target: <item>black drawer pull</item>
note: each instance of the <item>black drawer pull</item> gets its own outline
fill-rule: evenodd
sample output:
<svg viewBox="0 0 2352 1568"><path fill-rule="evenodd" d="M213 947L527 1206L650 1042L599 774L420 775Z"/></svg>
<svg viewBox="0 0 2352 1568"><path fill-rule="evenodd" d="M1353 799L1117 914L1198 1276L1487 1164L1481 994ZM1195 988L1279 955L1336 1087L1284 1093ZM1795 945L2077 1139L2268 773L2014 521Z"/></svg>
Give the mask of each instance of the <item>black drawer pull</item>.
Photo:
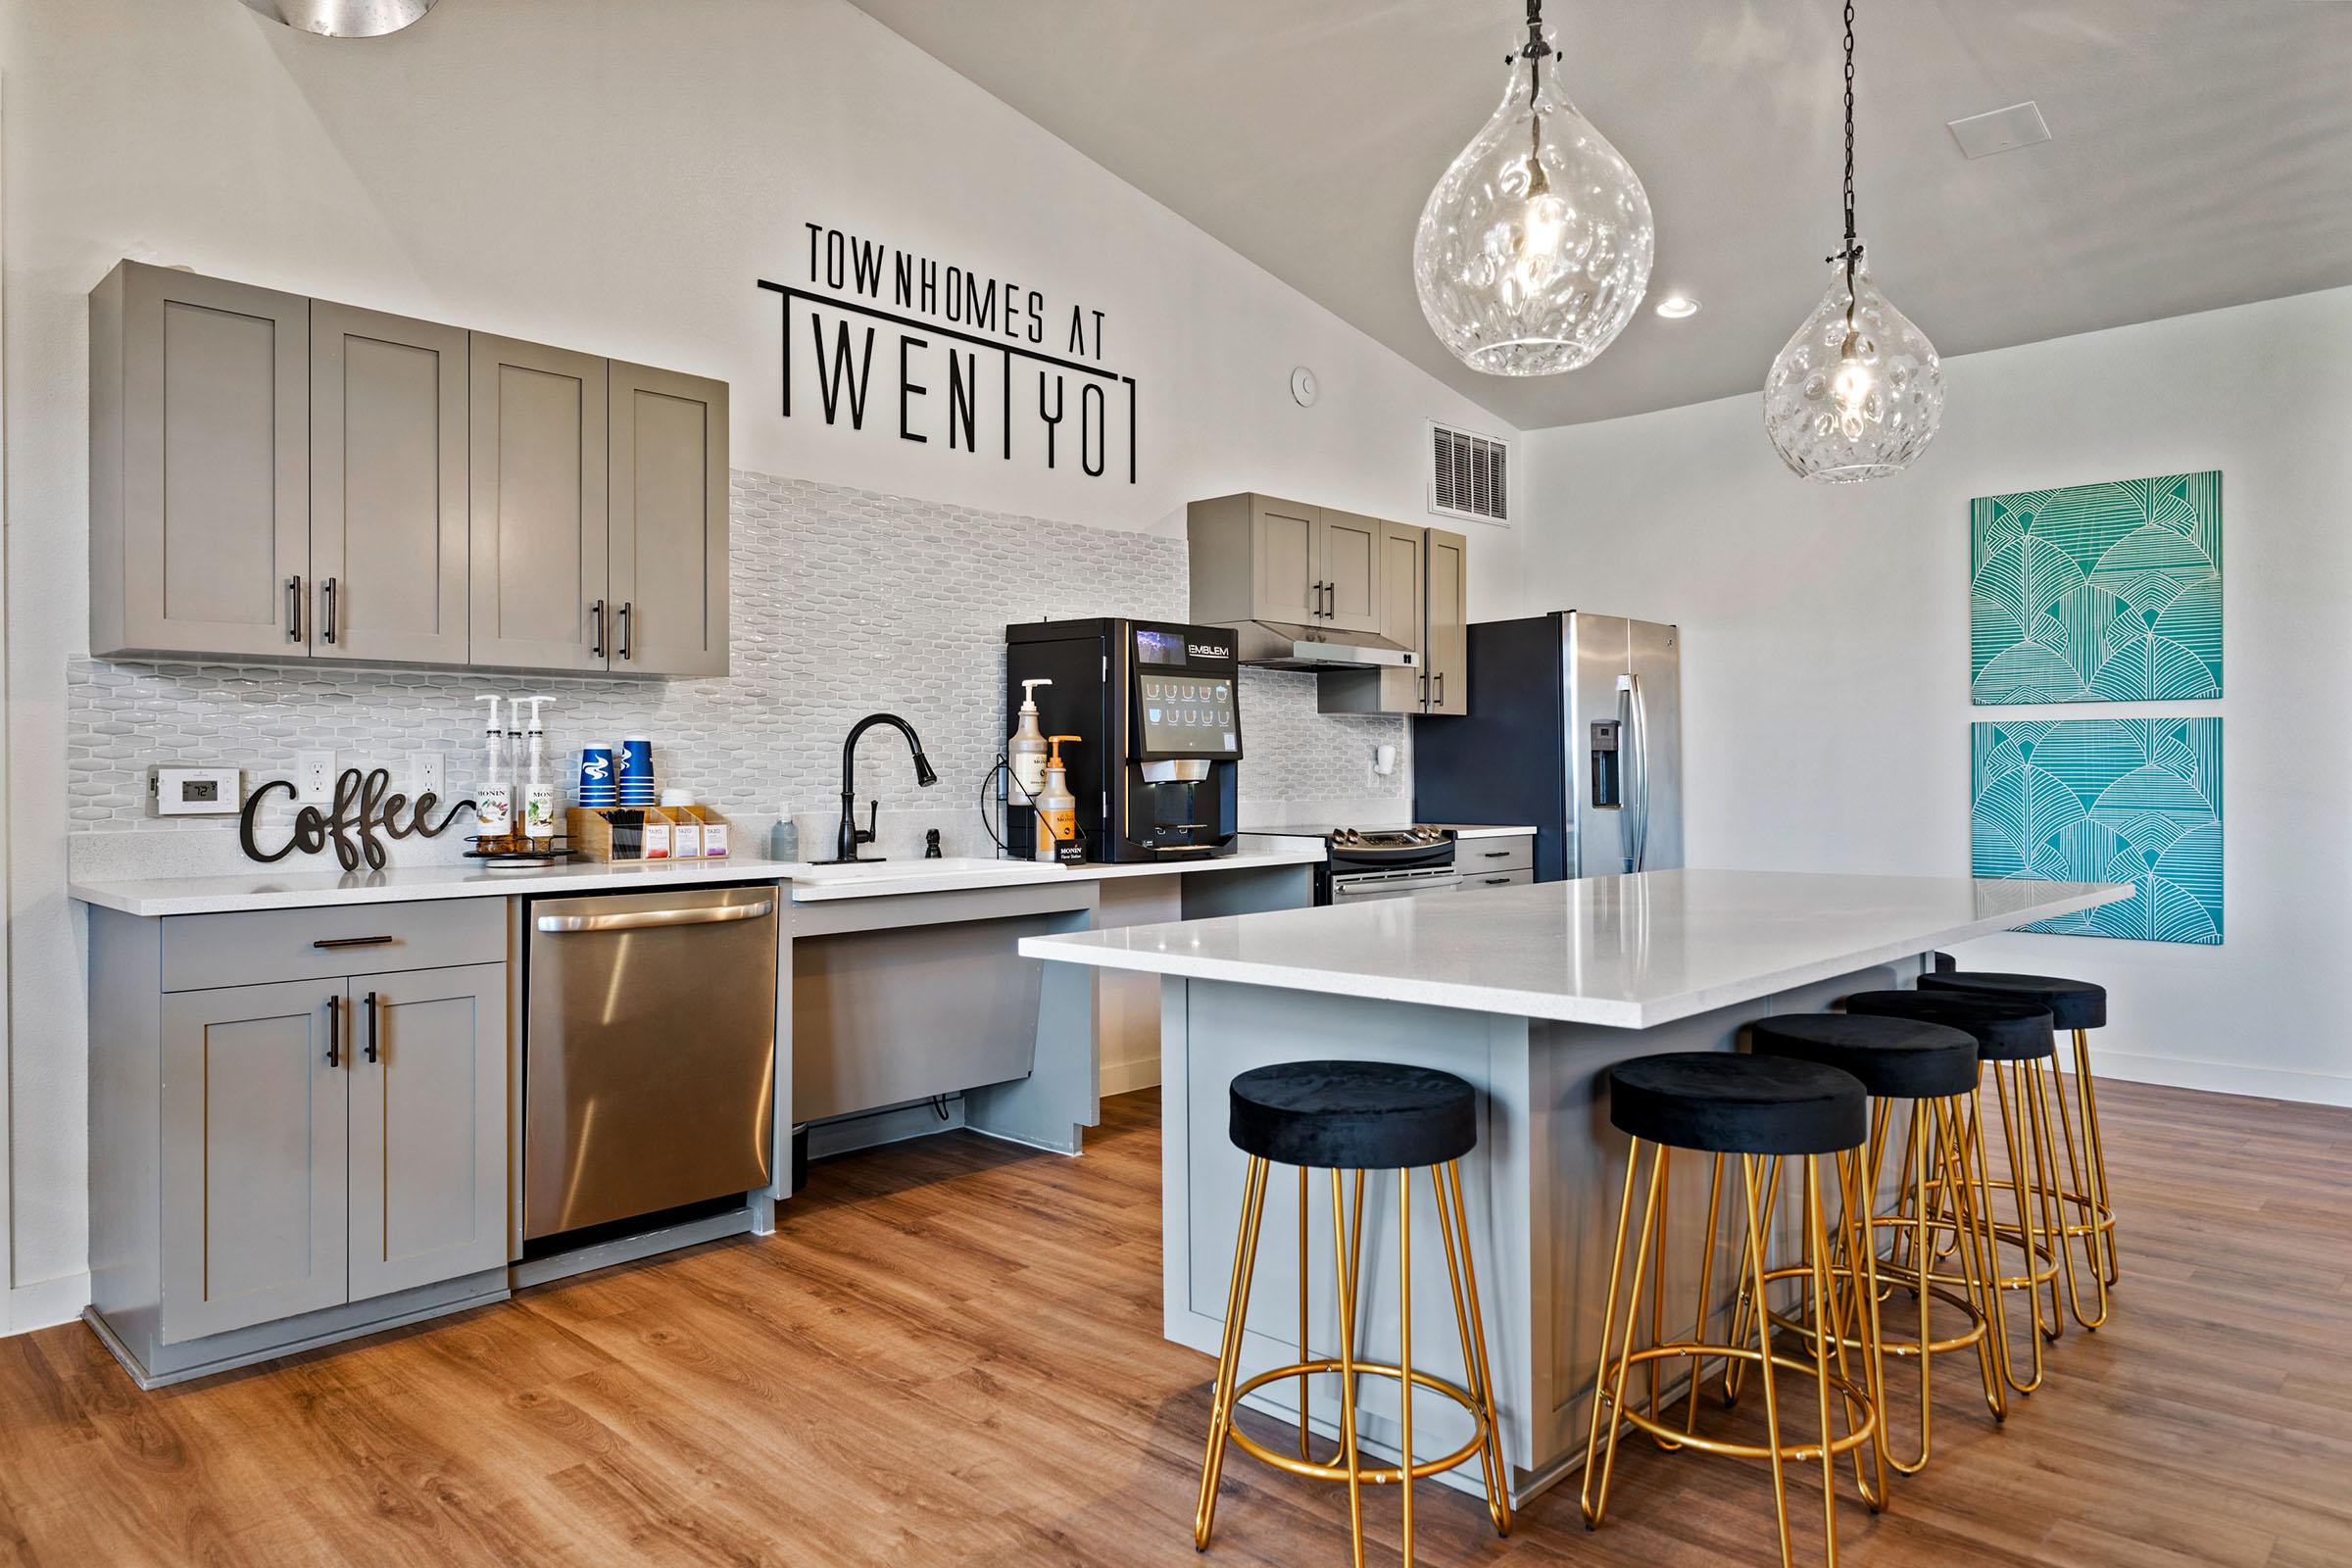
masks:
<svg viewBox="0 0 2352 1568"><path fill-rule="evenodd" d="M315 940L312 947L320 950L331 950L388 945L396 940L392 935L376 935L372 936Z"/></svg>
<svg viewBox="0 0 2352 1568"><path fill-rule="evenodd" d="M1496 851L1481 852L1484 858L1507 858L1512 852L1504 849L1504 851Z"/></svg>
<svg viewBox="0 0 2352 1568"><path fill-rule="evenodd" d="M1493 876L1482 879L1489 885L1507 885L1511 879L1507 874L1500 876Z"/></svg>

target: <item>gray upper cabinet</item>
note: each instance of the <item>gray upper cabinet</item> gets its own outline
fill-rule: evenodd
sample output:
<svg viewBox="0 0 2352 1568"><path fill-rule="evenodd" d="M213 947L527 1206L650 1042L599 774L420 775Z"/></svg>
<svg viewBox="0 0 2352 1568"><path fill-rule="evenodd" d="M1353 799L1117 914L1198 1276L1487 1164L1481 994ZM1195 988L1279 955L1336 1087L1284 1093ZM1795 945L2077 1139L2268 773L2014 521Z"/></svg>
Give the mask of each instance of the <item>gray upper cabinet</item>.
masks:
<svg viewBox="0 0 2352 1568"><path fill-rule="evenodd" d="M1256 494L1240 494L1193 503L1188 511L1193 620L1210 624L1251 620L1340 631L1376 632L1381 616L1382 524L1379 519Z"/></svg>
<svg viewBox="0 0 2352 1568"><path fill-rule="evenodd" d="M355 1006L350 1097L350 1297L357 1300L499 1266L507 1260L508 1090L505 964L493 963L353 978L349 984Z"/></svg>
<svg viewBox="0 0 2352 1568"><path fill-rule="evenodd" d="M477 333L471 339L470 610L472 662L478 664L581 671L606 669L612 619L608 582L607 362L589 355Z"/></svg>
<svg viewBox="0 0 2352 1568"><path fill-rule="evenodd" d="M338 981L241 986L165 996L160 1021L162 1338L169 1345L340 1304L347 1293L348 1091L340 1032L345 987Z"/></svg>
<svg viewBox="0 0 2352 1568"><path fill-rule="evenodd" d="M124 261L90 295L90 532L93 652L103 655L145 651L299 658L307 649L309 389L308 299Z"/></svg>
<svg viewBox="0 0 2352 1568"><path fill-rule="evenodd" d="M185 656L704 676L729 669L729 426L726 383L124 261L90 292L91 651L98 657Z"/></svg>
<svg viewBox="0 0 2352 1568"><path fill-rule="evenodd" d="M1469 712L1467 658L1467 539L1459 534L1434 528L1427 529L1425 636L1421 644L1425 657L1429 712L1457 715Z"/></svg>
<svg viewBox="0 0 2352 1568"><path fill-rule="evenodd" d="M310 557L313 585L309 651L318 659L462 664L468 661L467 587L467 334L465 330L319 301L311 308Z"/></svg>
<svg viewBox="0 0 2352 1568"><path fill-rule="evenodd" d="M723 675L729 668L728 389L725 383L620 362L609 363L610 419L609 596L612 609L607 652L612 670L677 676Z"/></svg>
<svg viewBox="0 0 2352 1568"><path fill-rule="evenodd" d="M1321 512L1316 567L1323 582L1323 623L1333 629L1354 632L1379 632L1384 609L1382 537L1384 525L1380 519L1327 508Z"/></svg>

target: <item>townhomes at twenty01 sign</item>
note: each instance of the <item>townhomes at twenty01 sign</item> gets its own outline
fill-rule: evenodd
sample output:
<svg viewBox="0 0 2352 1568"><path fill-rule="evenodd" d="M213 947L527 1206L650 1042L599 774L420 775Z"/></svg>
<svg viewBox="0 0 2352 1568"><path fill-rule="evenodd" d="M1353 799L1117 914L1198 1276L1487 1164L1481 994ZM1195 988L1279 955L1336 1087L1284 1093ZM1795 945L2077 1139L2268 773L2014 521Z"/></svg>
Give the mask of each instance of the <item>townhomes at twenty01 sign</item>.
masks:
<svg viewBox="0 0 2352 1568"><path fill-rule="evenodd" d="M1014 462L1016 450L1051 469L1133 484L1138 480L1136 380L1105 361L1103 311L1050 299L1036 288L814 222L807 222L806 282L788 283L760 278L759 288L778 294L782 415L788 418L819 415L826 424L894 431L901 440Z"/></svg>

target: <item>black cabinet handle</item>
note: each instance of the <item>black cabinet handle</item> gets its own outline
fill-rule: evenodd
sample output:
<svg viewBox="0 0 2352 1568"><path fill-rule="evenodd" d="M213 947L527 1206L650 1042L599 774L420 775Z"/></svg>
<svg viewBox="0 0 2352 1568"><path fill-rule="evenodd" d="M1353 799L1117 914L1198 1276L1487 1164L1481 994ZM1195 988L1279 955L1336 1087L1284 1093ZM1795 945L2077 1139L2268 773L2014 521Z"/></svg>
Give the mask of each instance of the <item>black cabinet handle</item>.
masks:
<svg viewBox="0 0 2352 1568"><path fill-rule="evenodd" d="M619 610L620 646L617 657L624 662L632 661L632 635L633 602L624 601Z"/></svg>
<svg viewBox="0 0 2352 1568"><path fill-rule="evenodd" d="M389 934L381 935L315 940L312 945L315 949L327 950L379 946L391 944L396 939Z"/></svg>
<svg viewBox="0 0 2352 1568"><path fill-rule="evenodd" d="M322 640L329 645L336 641L337 625L337 579L331 576L323 580L321 591L320 628Z"/></svg>
<svg viewBox="0 0 2352 1568"><path fill-rule="evenodd" d="M367 994L365 1001L367 1012L367 1038L365 1052L367 1059L371 1063L379 1061L377 1035L379 1007L377 994L371 992Z"/></svg>
<svg viewBox="0 0 2352 1568"><path fill-rule="evenodd" d="M338 994L330 994L327 1003L329 1024L328 1037L327 1065L338 1068L341 1064L340 1045L341 1031L341 1008L342 997Z"/></svg>
<svg viewBox="0 0 2352 1568"><path fill-rule="evenodd" d="M302 578L298 575L288 577L286 586L288 613L288 640L298 644L304 640L302 623L303 608Z"/></svg>
<svg viewBox="0 0 2352 1568"><path fill-rule="evenodd" d="M591 652L593 656L600 659L606 657L605 636L606 601L600 598L592 607L593 627Z"/></svg>
<svg viewBox="0 0 2352 1568"><path fill-rule="evenodd" d="M1441 707L1445 704L1444 685L1444 678L1445 672L1441 670L1435 674L1434 679L1435 703Z"/></svg>
<svg viewBox="0 0 2352 1568"><path fill-rule="evenodd" d="M1489 858L1505 858L1513 852L1506 850L1481 852L1483 857Z"/></svg>
<svg viewBox="0 0 2352 1568"><path fill-rule="evenodd" d="M1482 879L1489 885L1507 885L1510 881L1509 875L1493 876Z"/></svg>

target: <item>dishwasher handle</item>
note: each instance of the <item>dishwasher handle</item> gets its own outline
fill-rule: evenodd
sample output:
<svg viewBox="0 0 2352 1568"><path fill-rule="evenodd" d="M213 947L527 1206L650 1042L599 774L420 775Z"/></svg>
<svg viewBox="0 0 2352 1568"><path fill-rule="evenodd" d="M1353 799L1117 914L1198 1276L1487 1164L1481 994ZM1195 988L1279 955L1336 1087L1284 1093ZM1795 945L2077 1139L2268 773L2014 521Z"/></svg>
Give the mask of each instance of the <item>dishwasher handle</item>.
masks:
<svg viewBox="0 0 2352 1568"><path fill-rule="evenodd" d="M582 915L539 915L534 922L537 932L553 934L588 933L743 921L766 917L774 911L773 900L760 900L750 904L697 907L657 909Z"/></svg>

